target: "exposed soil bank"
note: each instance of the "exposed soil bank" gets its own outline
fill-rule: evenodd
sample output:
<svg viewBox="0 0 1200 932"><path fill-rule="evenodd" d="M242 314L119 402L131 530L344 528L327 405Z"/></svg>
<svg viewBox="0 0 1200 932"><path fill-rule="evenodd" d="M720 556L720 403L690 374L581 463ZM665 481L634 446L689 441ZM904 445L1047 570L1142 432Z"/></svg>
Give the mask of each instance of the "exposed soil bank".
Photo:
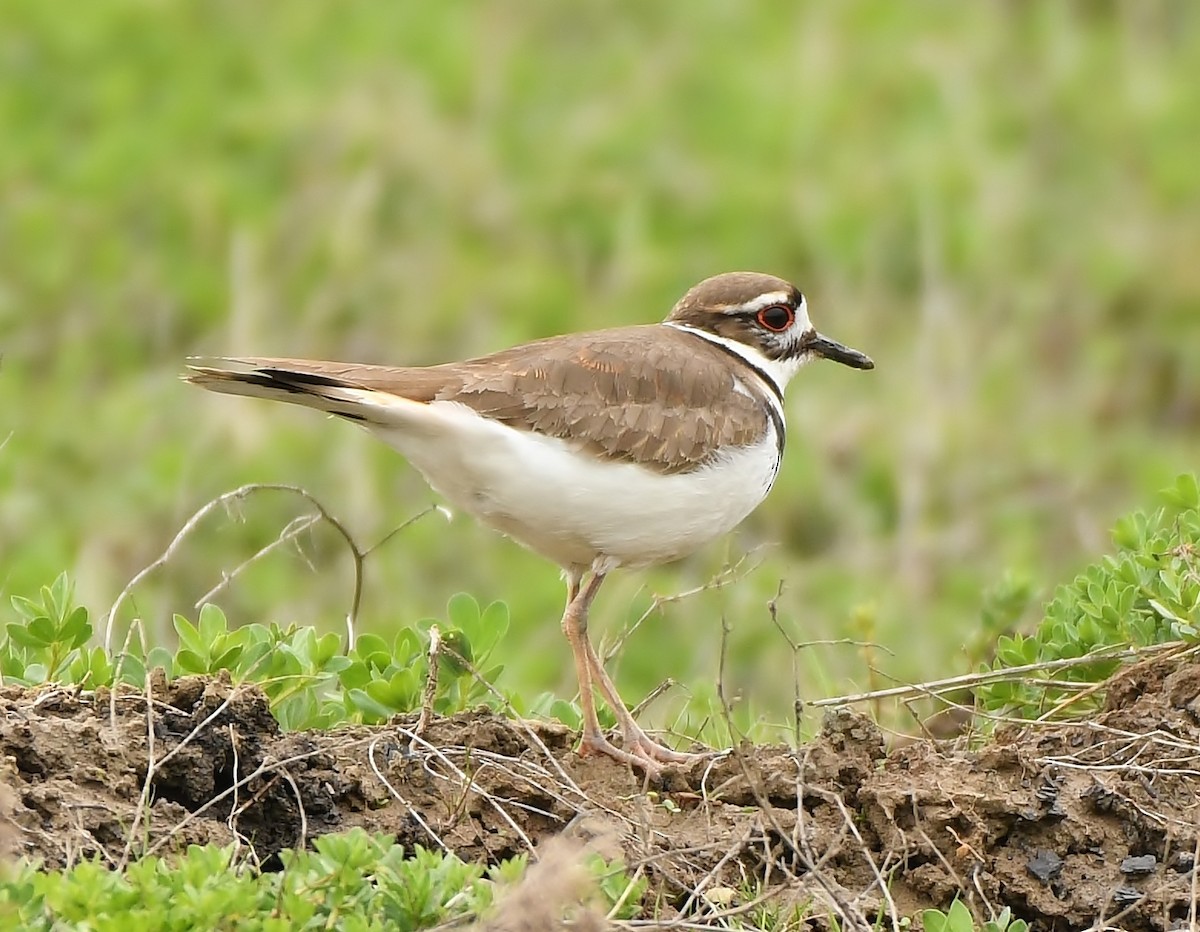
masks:
<svg viewBox="0 0 1200 932"><path fill-rule="evenodd" d="M919 742L889 753L873 724L846 711L829 716L820 737L806 748L751 747L671 773L649 794L631 772L605 759L580 759L572 750L572 735L556 724L519 724L482 711L434 721L414 754L401 726L282 734L258 690L198 676L155 686L151 718L142 694L88 694L53 688L0 690L0 779L12 792L0 797L13 828L2 833L12 850L58 866L97 853L114 864L149 848L165 853L190 843L244 841L269 870L278 850L355 826L392 833L405 845L445 846L465 859L498 860L565 831L624 852L629 864L645 864L662 916L684 911L696 920L770 890L787 903L816 899L815 917L846 910L871 920L890 909L905 917L962 896L983 917L1005 905L1042 930L1186 928L1194 890L1200 815L1200 666L1157 661L1127 669L1109 688L1107 709L1088 723L1005 727L978 751Z"/></svg>

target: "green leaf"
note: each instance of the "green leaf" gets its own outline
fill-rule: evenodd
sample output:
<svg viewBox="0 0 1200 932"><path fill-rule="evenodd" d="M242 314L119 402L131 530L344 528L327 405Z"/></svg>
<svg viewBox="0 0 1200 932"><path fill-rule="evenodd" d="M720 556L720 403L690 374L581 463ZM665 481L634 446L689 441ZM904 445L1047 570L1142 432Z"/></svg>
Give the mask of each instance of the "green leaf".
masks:
<svg viewBox="0 0 1200 932"><path fill-rule="evenodd" d="M79 606L72 610L63 624L59 633L60 639L68 643L70 647L75 648L81 647L92 636L92 627L89 621L89 614L86 608Z"/></svg>
<svg viewBox="0 0 1200 932"><path fill-rule="evenodd" d="M341 637L333 632L329 632L316 642L313 653L313 662L319 668L323 668L332 660L340 654L341 648Z"/></svg>
<svg viewBox="0 0 1200 932"><path fill-rule="evenodd" d="M61 621L68 613L71 600L71 586L67 574L64 572L59 574L51 586L43 588L44 607L51 612L55 621Z"/></svg>
<svg viewBox="0 0 1200 932"><path fill-rule="evenodd" d="M86 685L92 688L102 685L112 685L114 673L113 665L107 652L102 647L98 646L80 655L87 658L87 680Z"/></svg>
<svg viewBox="0 0 1200 932"><path fill-rule="evenodd" d="M119 682L139 687L143 687L146 681L147 661L135 655L127 654L113 659L113 678L119 678Z"/></svg>
<svg viewBox="0 0 1200 932"><path fill-rule="evenodd" d="M945 924L942 928L948 932L975 932L976 927L973 916L961 900L956 899L945 915Z"/></svg>
<svg viewBox="0 0 1200 932"><path fill-rule="evenodd" d="M45 649L46 642L32 633L29 625L19 622L10 622L6 627L7 633L12 642L26 648L37 650Z"/></svg>
<svg viewBox="0 0 1200 932"><path fill-rule="evenodd" d="M405 708L411 708L415 706L424 683L424 669L414 666L395 672L389 681L394 695L400 700L400 705Z"/></svg>
<svg viewBox="0 0 1200 932"><path fill-rule="evenodd" d="M476 640L480 632L480 611L478 603L469 593L459 592L450 598L447 607L447 620L451 626L464 631L471 640Z"/></svg>
<svg viewBox="0 0 1200 932"><path fill-rule="evenodd" d="M1195 511L1200 510L1200 481L1196 474L1186 473L1178 476L1173 486L1163 491L1163 498L1175 509L1179 511Z"/></svg>
<svg viewBox="0 0 1200 932"><path fill-rule="evenodd" d="M367 663L379 669L383 669L390 663L392 656L387 644L382 638L377 635L369 633L365 633L358 636L353 653Z"/></svg>
<svg viewBox="0 0 1200 932"><path fill-rule="evenodd" d="M469 671L468 665L473 663L474 656L469 638L466 633L460 630L451 629L442 633L442 647L439 657L439 669L448 674L456 677L466 675Z"/></svg>
<svg viewBox="0 0 1200 932"><path fill-rule="evenodd" d="M162 646L158 646L151 649L148 653L145 660L145 667L147 670L162 669L170 674L173 668L173 656L169 650Z"/></svg>
<svg viewBox="0 0 1200 932"><path fill-rule="evenodd" d="M394 710L373 698L368 692L358 688L347 690L346 697L353 709L376 721L384 721L391 717Z"/></svg>
<svg viewBox="0 0 1200 932"><path fill-rule="evenodd" d="M176 668L183 673L199 674L209 672L206 660L194 651L190 649L181 649L176 654L174 659Z"/></svg>
<svg viewBox="0 0 1200 932"><path fill-rule="evenodd" d="M364 687L372 679L372 672L363 660L352 660L349 665L338 674L338 680L344 690L357 689Z"/></svg>
<svg viewBox="0 0 1200 932"><path fill-rule="evenodd" d="M40 615L44 614L43 608L27 598L17 595L13 595L10 600L14 608L20 616L28 622Z"/></svg>
<svg viewBox="0 0 1200 932"><path fill-rule="evenodd" d="M51 619L45 616L40 616L30 621L28 625L28 630L30 637L46 646L57 641L57 630Z"/></svg>
<svg viewBox="0 0 1200 932"><path fill-rule="evenodd" d="M948 920L947 915L938 910L925 910L922 914L922 921L925 932L948 932Z"/></svg>
<svg viewBox="0 0 1200 932"><path fill-rule="evenodd" d="M181 646L199 655L207 655L207 646L201 637L199 630L194 626L181 614L174 614L173 619L173 625L179 639Z"/></svg>
<svg viewBox="0 0 1200 932"><path fill-rule="evenodd" d="M228 626L226 618L220 607L214 603L205 603L201 608L198 621L199 635L202 645L209 645L228 632Z"/></svg>
<svg viewBox="0 0 1200 932"><path fill-rule="evenodd" d="M549 714L573 730L578 730L582 725L582 711L572 703L562 699L556 699L551 706Z"/></svg>
<svg viewBox="0 0 1200 932"><path fill-rule="evenodd" d="M425 649L417 632L412 627L404 627L396 635L391 656L399 666L407 666L417 658L425 655Z"/></svg>
<svg viewBox="0 0 1200 932"><path fill-rule="evenodd" d="M213 672L217 670L224 669L232 671L235 667L237 659L241 654L244 648L239 645L236 645L224 651L220 656L213 659L209 662L208 672Z"/></svg>
<svg viewBox="0 0 1200 932"><path fill-rule="evenodd" d="M250 642L244 649L235 666L234 672L241 677L252 677L257 680L283 673L278 669L277 661L282 661L284 654L282 648L277 648L267 639L257 639Z"/></svg>
<svg viewBox="0 0 1200 932"><path fill-rule="evenodd" d="M479 630L472 638L472 642L478 657L482 658L488 656L497 643L501 640L508 630L510 623L509 607L505 602L497 600L489 604L482 614L479 624Z"/></svg>

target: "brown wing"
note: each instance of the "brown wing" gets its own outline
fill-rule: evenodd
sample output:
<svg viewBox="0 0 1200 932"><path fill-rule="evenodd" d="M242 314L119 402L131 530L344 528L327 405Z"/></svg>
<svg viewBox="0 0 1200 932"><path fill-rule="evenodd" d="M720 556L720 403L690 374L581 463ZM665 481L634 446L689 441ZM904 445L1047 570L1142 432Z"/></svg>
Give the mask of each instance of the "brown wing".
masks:
<svg viewBox="0 0 1200 932"><path fill-rule="evenodd" d="M447 382L435 397L440 400L453 400L514 427L574 441L582 447L609 458L655 465L664 472L685 472L707 461L720 445L749 445L760 439L769 424L763 403L736 389L725 353L698 337L659 325L627 328L561 337L517 347L482 359L436 369L452 370L457 377Z"/></svg>
<svg viewBox="0 0 1200 932"><path fill-rule="evenodd" d="M305 403L298 395L322 397L318 407L359 420L372 420L353 405L328 403L329 388L341 387L383 392L421 402L454 401L511 426L567 440L606 458L648 464L666 473L685 472L707 461L719 446L754 444L769 426L765 400L736 389L727 354L699 337L658 324L549 338L468 361L423 368L401 368L257 357L222 361L237 364L243 371L194 366L192 380L218 391L243 392L242 383L292 393L288 398L273 390L270 396ZM744 389L757 394L760 390L755 379L743 379Z"/></svg>

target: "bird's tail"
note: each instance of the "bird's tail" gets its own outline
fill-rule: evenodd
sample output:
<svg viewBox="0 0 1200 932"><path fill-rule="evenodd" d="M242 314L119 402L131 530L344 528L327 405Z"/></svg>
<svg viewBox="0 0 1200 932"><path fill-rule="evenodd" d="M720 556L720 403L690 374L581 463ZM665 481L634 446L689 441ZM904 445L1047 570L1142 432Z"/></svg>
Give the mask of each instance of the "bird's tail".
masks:
<svg viewBox="0 0 1200 932"><path fill-rule="evenodd" d="M329 371L334 365L291 359L254 358L217 358L213 359L198 359L188 365L183 380L214 392L261 398L302 405L361 423L385 423L388 419L385 415L397 399L389 399L380 392L356 383L353 379L338 376Z"/></svg>

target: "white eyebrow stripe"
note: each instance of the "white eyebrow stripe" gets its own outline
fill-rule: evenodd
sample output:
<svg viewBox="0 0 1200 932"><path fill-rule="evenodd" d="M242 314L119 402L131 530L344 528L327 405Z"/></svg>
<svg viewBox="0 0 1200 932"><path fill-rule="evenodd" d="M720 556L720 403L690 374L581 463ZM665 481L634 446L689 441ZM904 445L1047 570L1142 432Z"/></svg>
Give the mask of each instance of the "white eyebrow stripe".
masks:
<svg viewBox="0 0 1200 932"><path fill-rule="evenodd" d="M747 302L736 305L729 305L722 308L723 313L729 314L752 313L767 307L778 304L791 305L791 293L782 291L776 291L762 294Z"/></svg>

